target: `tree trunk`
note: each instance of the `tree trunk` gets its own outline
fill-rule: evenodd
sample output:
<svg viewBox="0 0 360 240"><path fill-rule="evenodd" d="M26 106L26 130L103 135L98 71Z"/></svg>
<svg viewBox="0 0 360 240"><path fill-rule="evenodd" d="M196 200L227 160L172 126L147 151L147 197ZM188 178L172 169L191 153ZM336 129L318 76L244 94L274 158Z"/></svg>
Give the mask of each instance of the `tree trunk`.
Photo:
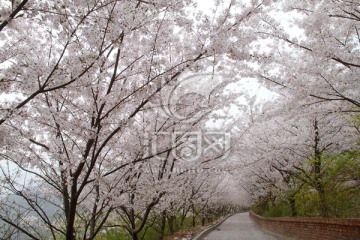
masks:
<svg viewBox="0 0 360 240"><path fill-rule="evenodd" d="M161 217L161 221L160 230L161 238L160 240L164 239L165 235L166 219L166 210L165 210L163 211L162 212Z"/></svg>
<svg viewBox="0 0 360 240"><path fill-rule="evenodd" d="M324 187L321 183L318 190L317 188L317 190L319 195L320 201L320 208L321 216L325 217L329 217L329 213L327 204L326 195L324 188Z"/></svg>
<svg viewBox="0 0 360 240"><path fill-rule="evenodd" d="M173 235L174 233L174 223L175 217L172 215L170 215L168 219L168 223L169 229L170 234Z"/></svg>
<svg viewBox="0 0 360 240"><path fill-rule="evenodd" d="M291 215L293 216L297 216L296 205L295 206L295 201L294 197L290 197L289 201L290 203L291 211Z"/></svg>
<svg viewBox="0 0 360 240"><path fill-rule="evenodd" d="M184 221L186 217L188 210L185 209L187 208L183 208L182 211L181 219L180 224L181 227L183 227Z"/></svg>
<svg viewBox="0 0 360 240"><path fill-rule="evenodd" d="M192 207L192 215L193 213L192 218L192 227L195 227L196 225L196 214L193 204Z"/></svg>
<svg viewBox="0 0 360 240"><path fill-rule="evenodd" d="M204 226L205 224L206 217L202 217L201 220L201 225Z"/></svg>
<svg viewBox="0 0 360 240"><path fill-rule="evenodd" d="M320 137L317 119L315 119L314 123L315 137L314 142L315 140L314 149L314 164L315 184L315 188L317 191L319 195L320 201L320 211L322 216L324 217L328 217L329 215L327 203L326 199L326 195L323 181L322 176L321 168L322 166L322 153L319 146L320 142Z"/></svg>
<svg viewBox="0 0 360 240"><path fill-rule="evenodd" d="M98 207L98 205L100 197L100 189L98 183L95 187L96 194L96 198L93 207L92 214L90 226L90 236L94 236L96 225L96 218Z"/></svg>
<svg viewBox="0 0 360 240"><path fill-rule="evenodd" d="M139 240L138 237L137 233L130 234L132 235L132 240Z"/></svg>
<svg viewBox="0 0 360 240"><path fill-rule="evenodd" d="M76 198L77 192L77 179L75 178L74 177L73 182L71 188L71 193L69 211L66 217L67 222L66 229L66 240L76 240L76 234L74 226L75 222L76 213L77 203L77 196Z"/></svg>

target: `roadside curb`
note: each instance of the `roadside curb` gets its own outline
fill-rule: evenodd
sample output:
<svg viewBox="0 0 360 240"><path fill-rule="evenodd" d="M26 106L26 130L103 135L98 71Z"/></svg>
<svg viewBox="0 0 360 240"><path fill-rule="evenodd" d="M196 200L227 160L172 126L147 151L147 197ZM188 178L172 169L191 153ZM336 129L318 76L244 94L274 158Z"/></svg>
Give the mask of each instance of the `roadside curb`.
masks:
<svg viewBox="0 0 360 240"><path fill-rule="evenodd" d="M216 228L220 225L228 218L238 213L233 213L231 214L230 214L225 217L221 220L208 228L204 230L191 239L192 240L200 240L207 235Z"/></svg>

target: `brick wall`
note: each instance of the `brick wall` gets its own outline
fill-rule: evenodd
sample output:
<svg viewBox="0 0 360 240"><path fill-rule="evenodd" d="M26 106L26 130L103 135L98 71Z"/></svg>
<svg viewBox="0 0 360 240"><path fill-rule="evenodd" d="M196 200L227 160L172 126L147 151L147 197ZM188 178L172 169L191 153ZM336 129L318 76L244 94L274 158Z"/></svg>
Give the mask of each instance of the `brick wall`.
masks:
<svg viewBox="0 0 360 240"><path fill-rule="evenodd" d="M342 219L332 218L292 217L281 217L265 218L255 214L256 213L249 212L250 217L263 229L291 238L301 240L360 240L360 219Z"/></svg>

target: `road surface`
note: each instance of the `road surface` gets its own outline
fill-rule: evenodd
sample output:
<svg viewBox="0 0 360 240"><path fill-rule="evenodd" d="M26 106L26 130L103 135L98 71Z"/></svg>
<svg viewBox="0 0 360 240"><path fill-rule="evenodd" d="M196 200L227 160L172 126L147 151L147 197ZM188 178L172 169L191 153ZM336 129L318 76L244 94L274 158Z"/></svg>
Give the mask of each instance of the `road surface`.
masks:
<svg viewBox="0 0 360 240"><path fill-rule="evenodd" d="M230 217L223 222L220 226L216 228L211 232L203 239L207 240L276 240L278 239L260 230L256 223L251 220L248 212L244 213L240 213Z"/></svg>

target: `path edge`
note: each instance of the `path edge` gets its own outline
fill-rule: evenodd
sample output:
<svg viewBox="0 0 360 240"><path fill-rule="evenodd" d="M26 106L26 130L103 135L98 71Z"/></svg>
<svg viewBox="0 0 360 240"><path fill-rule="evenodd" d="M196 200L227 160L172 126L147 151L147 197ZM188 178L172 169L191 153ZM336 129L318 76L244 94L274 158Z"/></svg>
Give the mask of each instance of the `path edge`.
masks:
<svg viewBox="0 0 360 240"><path fill-rule="evenodd" d="M212 225L206 229L201 232L191 239L192 240L200 240L211 232L225 221L225 220L234 215L238 213L233 213L231 214L230 214L224 217L223 219L216 223Z"/></svg>

